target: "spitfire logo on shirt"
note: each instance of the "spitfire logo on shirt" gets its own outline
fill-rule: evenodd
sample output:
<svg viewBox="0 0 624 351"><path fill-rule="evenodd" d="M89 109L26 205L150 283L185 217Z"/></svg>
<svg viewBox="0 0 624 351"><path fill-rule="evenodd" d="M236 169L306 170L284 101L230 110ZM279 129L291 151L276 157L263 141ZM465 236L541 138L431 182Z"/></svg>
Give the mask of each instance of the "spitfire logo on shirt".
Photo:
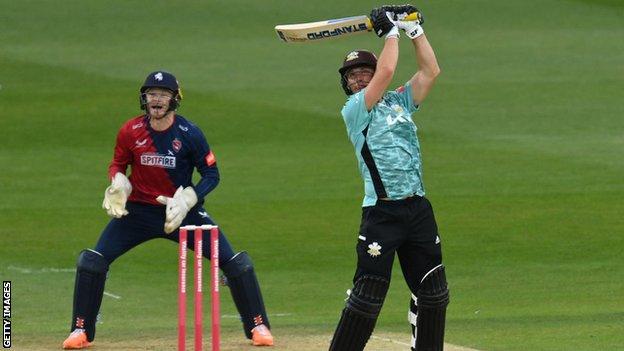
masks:
<svg viewBox="0 0 624 351"><path fill-rule="evenodd" d="M163 155L155 153L145 153L141 155L140 160L141 165L156 167L173 169L176 168L176 157L172 156Z"/></svg>

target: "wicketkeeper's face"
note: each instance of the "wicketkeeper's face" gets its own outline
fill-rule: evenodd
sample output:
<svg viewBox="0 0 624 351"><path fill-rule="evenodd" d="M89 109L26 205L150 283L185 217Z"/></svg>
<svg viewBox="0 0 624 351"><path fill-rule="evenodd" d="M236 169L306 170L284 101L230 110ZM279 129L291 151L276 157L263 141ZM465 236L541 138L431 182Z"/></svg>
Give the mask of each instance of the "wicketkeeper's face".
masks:
<svg viewBox="0 0 624 351"><path fill-rule="evenodd" d="M365 88L370 82L375 72L373 68L367 67L358 67L348 71L345 75L347 82L348 86L353 93L356 93Z"/></svg>
<svg viewBox="0 0 624 351"><path fill-rule="evenodd" d="M147 101L147 111L150 117L158 119L163 118L167 114L171 101L173 97L173 93L167 89L157 88L149 88L145 93Z"/></svg>

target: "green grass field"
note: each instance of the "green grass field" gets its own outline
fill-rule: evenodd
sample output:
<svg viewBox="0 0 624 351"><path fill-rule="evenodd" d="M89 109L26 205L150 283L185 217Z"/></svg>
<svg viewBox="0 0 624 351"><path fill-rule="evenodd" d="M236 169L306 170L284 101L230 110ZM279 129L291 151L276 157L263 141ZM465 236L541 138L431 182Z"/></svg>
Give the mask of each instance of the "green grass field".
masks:
<svg viewBox="0 0 624 351"><path fill-rule="evenodd" d="M273 26L363 14L382 4L368 0L297 2L278 0L250 1L0 1L0 164L0 276L13 282L13 350L56 350L67 335L70 322L75 260L82 248L93 247L108 218L100 207L116 133L122 122L139 113L137 92L147 72L163 68L175 73L183 86L184 100L180 112L202 127L219 160L222 182L206 201L207 209L225 230L236 249L247 249L254 259L277 340L276 350L321 350L327 347L353 274L362 189L353 150L338 112L345 101L336 71L345 53L353 48L381 49L382 42L372 34L308 45L292 45L278 42ZM452 298L447 317L446 342L486 351L624 350L624 260L624 105L624 2L615 0L443 1L415 3L426 16L425 30L437 54L443 73L423 108L416 116L423 151L427 193L437 211ZM164 239L142 245L113 263L106 289L104 300L96 350L173 350L176 334L177 247ZM409 295L398 266L376 332L409 340L406 317ZM222 301L225 349L246 349L231 300L225 292ZM416 71L411 44L403 38L395 87ZM377 340L370 350L391 350L391 346Z"/></svg>

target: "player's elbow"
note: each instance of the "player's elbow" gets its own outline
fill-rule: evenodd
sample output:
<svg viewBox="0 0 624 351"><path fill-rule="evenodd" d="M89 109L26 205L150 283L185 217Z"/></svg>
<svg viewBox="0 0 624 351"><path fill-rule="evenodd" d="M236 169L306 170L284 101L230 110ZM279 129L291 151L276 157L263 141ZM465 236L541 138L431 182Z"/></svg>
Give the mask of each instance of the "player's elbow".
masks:
<svg viewBox="0 0 624 351"><path fill-rule="evenodd" d="M418 79L422 84L429 85L433 85L435 82L440 73L441 72L439 68L434 68L436 69L432 69L422 70L419 75L419 79Z"/></svg>
<svg viewBox="0 0 624 351"><path fill-rule="evenodd" d="M436 78L441 74L441 70L439 66L437 65L436 64L432 71L432 74L434 78Z"/></svg>
<svg viewBox="0 0 624 351"><path fill-rule="evenodd" d="M215 167L210 167L207 173L202 173L202 182L209 184L210 184L211 189L217 186L220 182L220 175L218 169Z"/></svg>
<svg viewBox="0 0 624 351"><path fill-rule="evenodd" d="M428 70L427 75L432 79L434 80L440 75L441 71L441 70L438 64L437 63L428 68Z"/></svg>

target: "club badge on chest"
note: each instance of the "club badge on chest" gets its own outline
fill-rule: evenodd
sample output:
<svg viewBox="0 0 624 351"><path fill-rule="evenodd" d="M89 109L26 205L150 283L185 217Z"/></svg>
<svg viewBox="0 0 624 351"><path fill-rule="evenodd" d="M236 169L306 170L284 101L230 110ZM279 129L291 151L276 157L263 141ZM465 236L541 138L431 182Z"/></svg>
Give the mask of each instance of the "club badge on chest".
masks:
<svg viewBox="0 0 624 351"><path fill-rule="evenodd" d="M182 147L182 143L179 139L175 138L172 142L172 147L173 149L176 153L180 151Z"/></svg>

